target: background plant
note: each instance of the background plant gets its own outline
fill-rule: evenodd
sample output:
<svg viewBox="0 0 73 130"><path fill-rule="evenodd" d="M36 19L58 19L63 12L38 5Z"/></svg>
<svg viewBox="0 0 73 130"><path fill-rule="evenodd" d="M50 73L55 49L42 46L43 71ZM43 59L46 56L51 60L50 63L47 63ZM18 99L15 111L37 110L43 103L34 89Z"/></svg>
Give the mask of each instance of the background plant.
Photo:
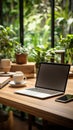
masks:
<svg viewBox="0 0 73 130"><path fill-rule="evenodd" d="M49 41L49 45L48 49L51 48L51 1L49 0L31 0L25 0L23 1L24 7L24 38L24 42L25 46L29 46L34 48L39 45L45 43L43 44L47 44ZM73 23L73 14L69 7L69 5L70 1L68 0L67 1L63 0L55 0L55 30L54 34L55 38L55 47L59 46L60 50L61 48L61 47L59 43L60 37L60 35L66 36L69 32L70 34ZM3 24L6 26L10 26L12 23L14 31L16 32L18 41L19 41L19 8L19 1L17 0L11 0L13 1L5 0L3 2ZM32 61L33 59L33 57L29 56L29 60ZM44 41L43 39L44 36ZM32 9L33 7L33 11Z"/></svg>
<svg viewBox="0 0 73 130"><path fill-rule="evenodd" d="M65 0L67 1L62 5L61 1L60 4L62 6L56 6L55 15L56 20L55 18L56 21L55 24L56 22L56 28L58 29L57 32L59 29L59 35L62 34L60 35L66 36L71 30L70 31L72 24L73 26L73 13L69 8L69 0Z"/></svg>
<svg viewBox="0 0 73 130"><path fill-rule="evenodd" d="M27 13L28 11L28 10L25 6L25 13L24 22L25 20L24 25L25 29L24 36L24 44L27 44L27 46L30 46L34 49L32 50L36 50L37 47L41 45L43 46L45 46L43 45L48 46L48 50L51 46L50 44L51 44L50 40L51 42L50 36L50 32L51 34L50 29L50 25L49 27L51 18L50 15L50 6L48 9L48 4L50 3L47 3L46 7L44 3L40 4L37 4L33 5L33 10L31 10L31 12L29 14ZM32 57L33 53L33 51L32 51L30 56L31 58L31 60L35 59ZM26 17L26 14L28 14L28 15Z"/></svg>
<svg viewBox="0 0 73 130"><path fill-rule="evenodd" d="M3 21L2 19L3 22L3 24L6 28L6 26L10 26L13 25L13 29L16 33L18 40L19 42L19 1L17 0L3 0L2 4L3 2L3 9L2 7L3 12L2 15Z"/></svg>
<svg viewBox="0 0 73 130"><path fill-rule="evenodd" d="M15 36L16 34L13 29L12 26L8 27L3 27L5 26L0 25L0 52L1 58L8 58L12 59L14 56L14 49L17 44L18 44L17 39Z"/></svg>
<svg viewBox="0 0 73 130"><path fill-rule="evenodd" d="M65 62L73 63L73 34L67 34L66 37L61 36L60 39L60 43L63 49L64 47L65 49L65 56L66 54Z"/></svg>
<svg viewBox="0 0 73 130"><path fill-rule="evenodd" d="M27 47L25 46L21 46L20 42L15 48L15 54L28 54L28 52L29 52Z"/></svg>

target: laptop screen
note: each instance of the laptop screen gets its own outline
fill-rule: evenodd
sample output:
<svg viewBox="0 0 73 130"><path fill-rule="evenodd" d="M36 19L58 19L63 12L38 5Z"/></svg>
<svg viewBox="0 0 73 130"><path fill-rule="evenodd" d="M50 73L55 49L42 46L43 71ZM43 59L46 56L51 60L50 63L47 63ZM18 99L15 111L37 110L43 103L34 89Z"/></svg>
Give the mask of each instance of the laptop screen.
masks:
<svg viewBox="0 0 73 130"><path fill-rule="evenodd" d="M38 71L36 83L35 87L50 89L64 92L66 87L68 76L70 68L70 65L68 64L64 64L50 63L40 63L39 71Z"/></svg>

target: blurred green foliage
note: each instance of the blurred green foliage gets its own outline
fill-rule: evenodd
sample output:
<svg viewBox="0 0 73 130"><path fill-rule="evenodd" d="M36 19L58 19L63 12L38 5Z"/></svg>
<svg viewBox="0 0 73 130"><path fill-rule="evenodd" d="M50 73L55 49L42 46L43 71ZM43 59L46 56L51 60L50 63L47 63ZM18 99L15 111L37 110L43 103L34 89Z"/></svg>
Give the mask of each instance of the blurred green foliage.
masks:
<svg viewBox="0 0 73 130"><path fill-rule="evenodd" d="M45 46L45 43L47 47L48 45L48 50L51 49L51 1L49 0L23 0L24 16L23 14L24 20L24 45L34 49L34 51L37 47L42 45ZM63 35L63 37L67 37L65 36L70 33L70 30L73 24L73 14L71 10L69 8L69 0L63 1L65 0L55 0L55 28L54 32L55 46L56 48L58 45L58 49L61 49L60 41L60 36ZM16 33L17 37L17 41L21 40L20 39L19 32L19 1L17 0L3 0L3 24L4 26L8 26L13 25L13 28ZM33 52L32 50L31 53L29 55L29 61L34 61L33 56L32 58ZM68 58L66 54L65 58L67 59L68 62L69 58L69 56ZM28 50L29 52L29 49Z"/></svg>

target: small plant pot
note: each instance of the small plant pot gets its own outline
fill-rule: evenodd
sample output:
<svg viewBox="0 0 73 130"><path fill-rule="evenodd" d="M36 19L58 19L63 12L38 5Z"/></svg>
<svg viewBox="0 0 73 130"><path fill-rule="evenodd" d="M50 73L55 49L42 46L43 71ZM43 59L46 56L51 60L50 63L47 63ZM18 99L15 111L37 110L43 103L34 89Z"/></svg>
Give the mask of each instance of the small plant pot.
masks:
<svg viewBox="0 0 73 130"><path fill-rule="evenodd" d="M27 64L27 56L29 55L25 54L15 54L16 59L16 63L19 64Z"/></svg>

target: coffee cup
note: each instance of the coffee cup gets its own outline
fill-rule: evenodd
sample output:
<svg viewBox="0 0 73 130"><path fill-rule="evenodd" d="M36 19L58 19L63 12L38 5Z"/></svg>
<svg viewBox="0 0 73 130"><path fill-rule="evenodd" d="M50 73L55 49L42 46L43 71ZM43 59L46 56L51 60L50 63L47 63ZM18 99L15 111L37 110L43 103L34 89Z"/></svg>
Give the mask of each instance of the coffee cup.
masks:
<svg viewBox="0 0 73 130"><path fill-rule="evenodd" d="M1 65L3 72L7 73L8 72L9 72L11 67L11 63L10 59L1 59Z"/></svg>
<svg viewBox="0 0 73 130"><path fill-rule="evenodd" d="M25 78L24 73L21 71L16 71L14 75L13 74L13 79L16 84L18 84L22 83Z"/></svg>

